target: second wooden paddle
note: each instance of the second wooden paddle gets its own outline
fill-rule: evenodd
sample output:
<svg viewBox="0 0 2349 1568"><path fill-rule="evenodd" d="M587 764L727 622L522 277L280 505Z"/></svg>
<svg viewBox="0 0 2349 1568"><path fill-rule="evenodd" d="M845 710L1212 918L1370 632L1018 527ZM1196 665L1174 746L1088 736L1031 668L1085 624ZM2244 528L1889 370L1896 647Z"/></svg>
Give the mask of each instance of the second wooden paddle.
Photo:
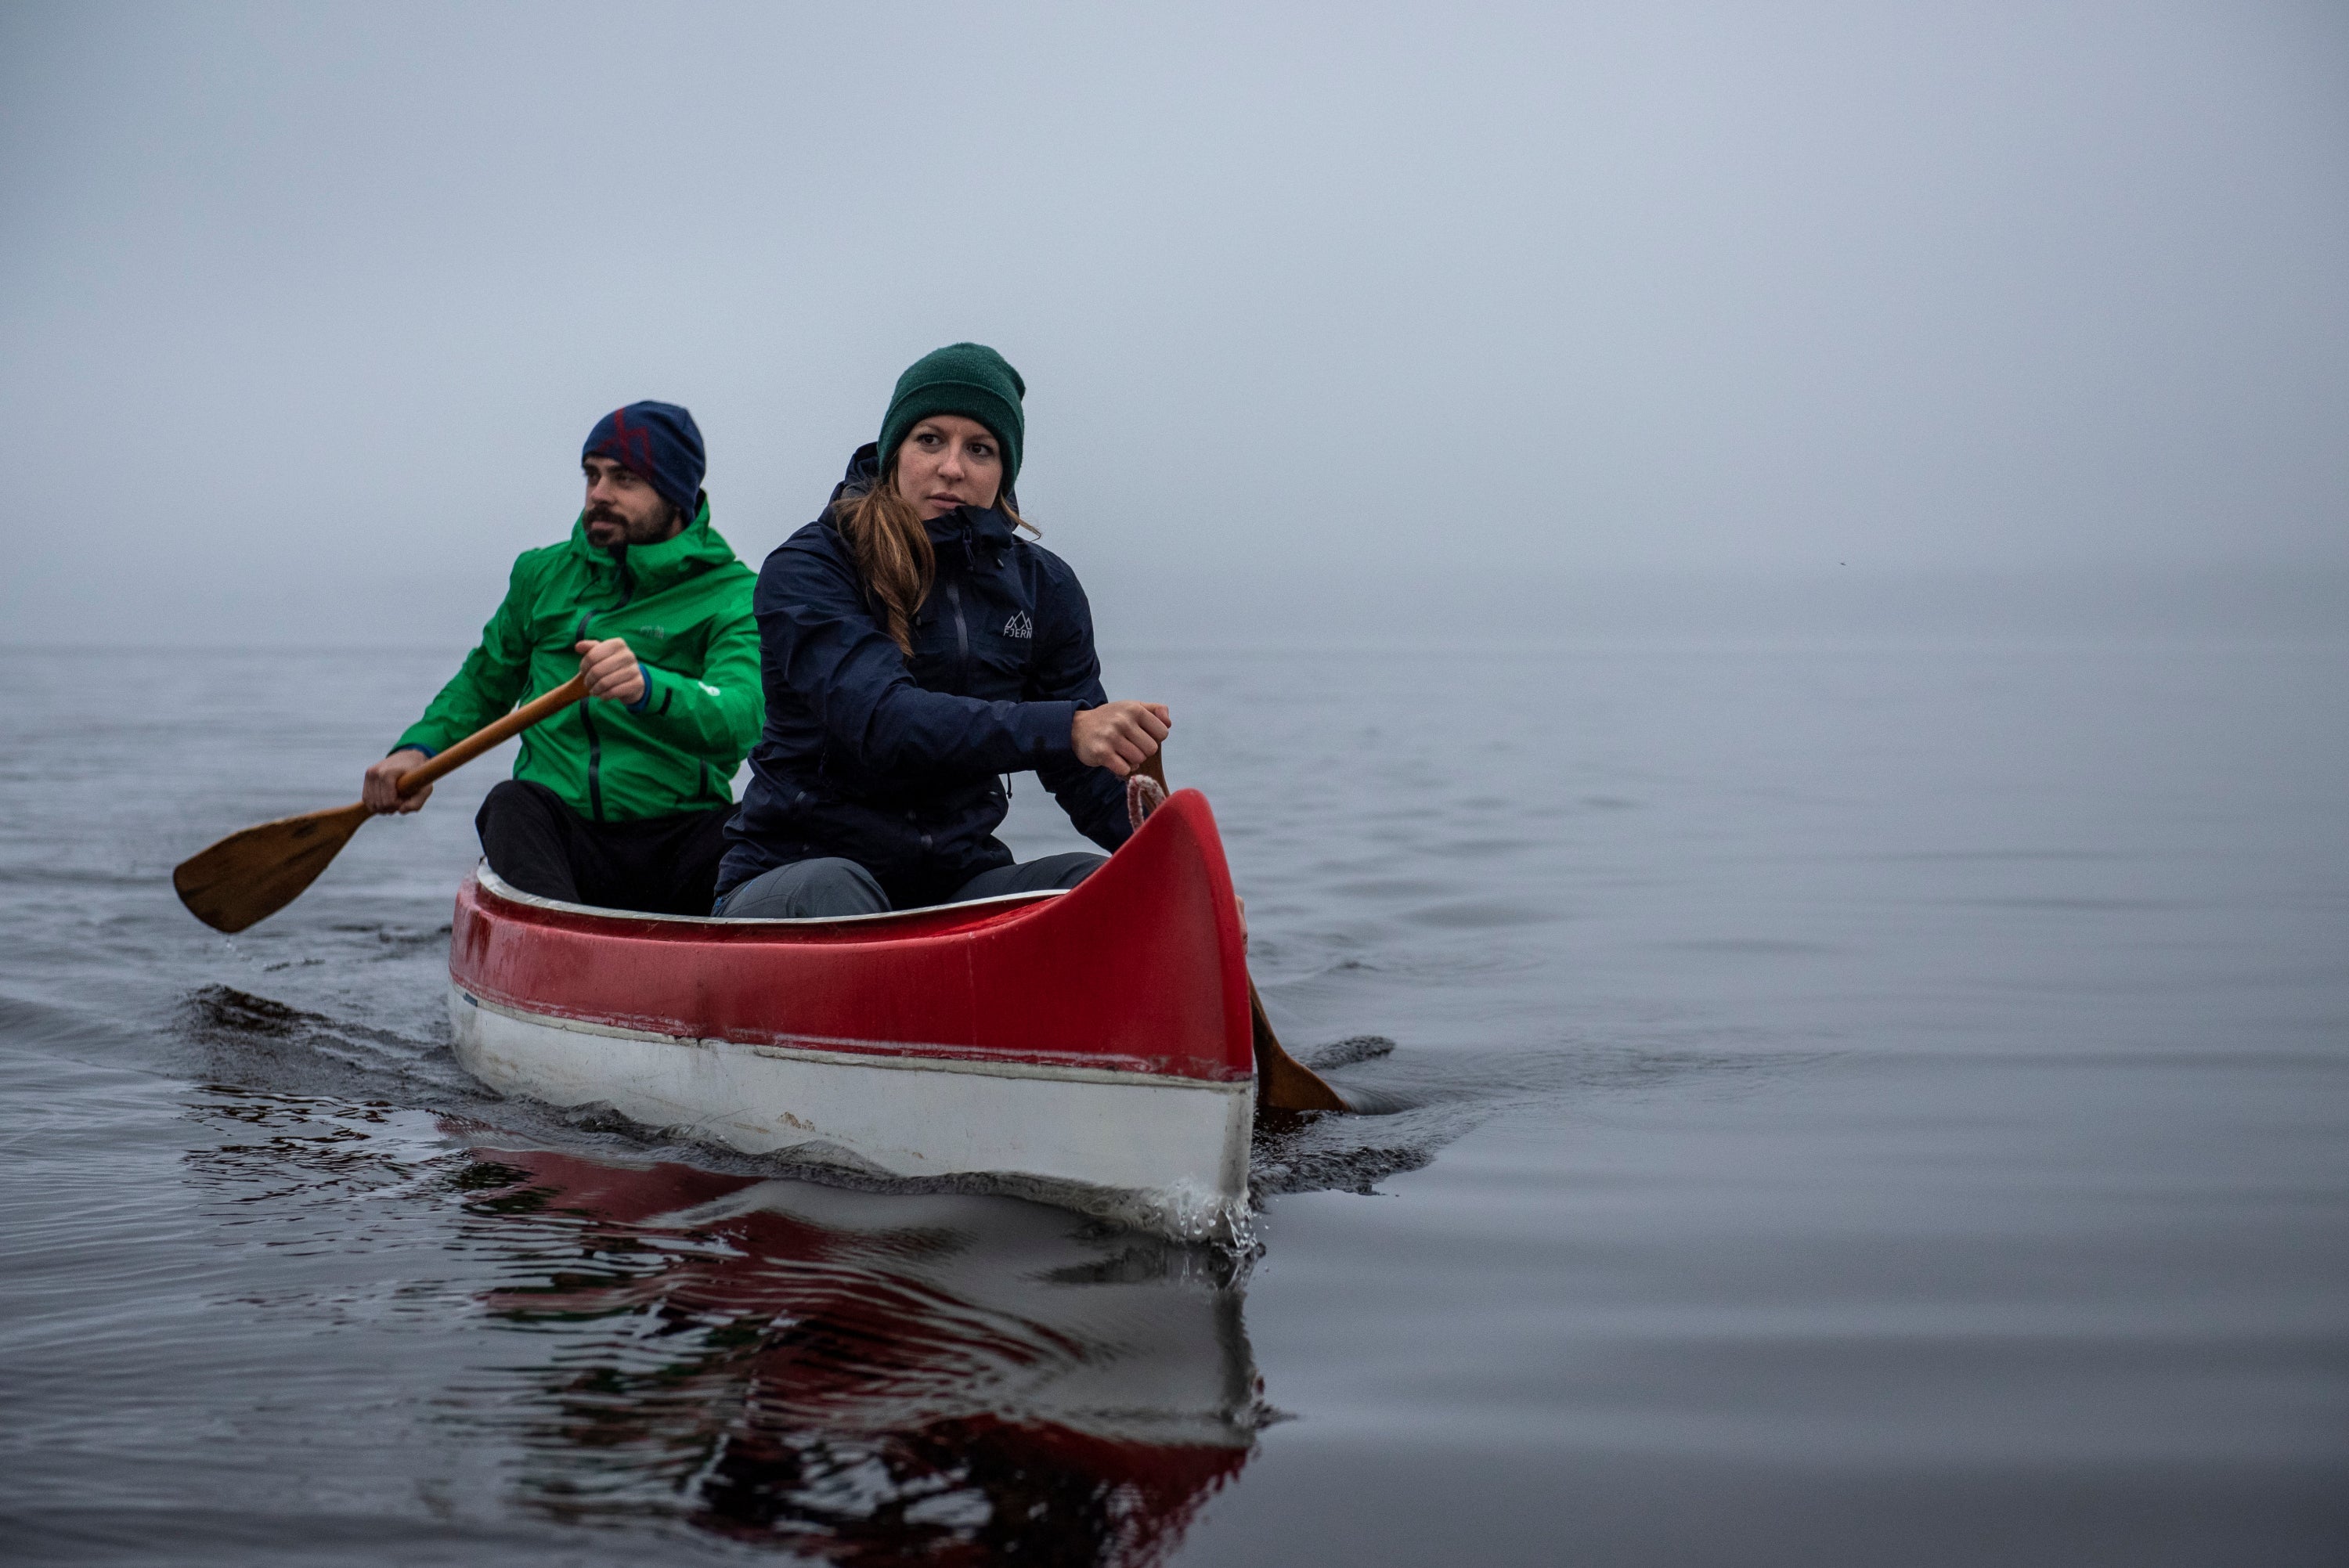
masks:
<svg viewBox="0 0 2349 1568"><path fill-rule="evenodd" d="M1278 1038L1251 975L1248 987L1254 1049L1257 1068L1258 1108L1289 1111L1347 1110L1351 1109L1335 1088L1288 1054ZM1139 771L1164 790L1167 787L1163 769L1163 748L1143 761Z"/></svg>
<svg viewBox="0 0 2349 1568"><path fill-rule="evenodd" d="M309 886L372 813L366 805L356 804L264 823L221 840L174 868L173 884L182 903L203 923L224 933L240 932L287 905ZM561 709L585 698L585 676L575 677L438 753L399 779L400 794L408 796Z"/></svg>

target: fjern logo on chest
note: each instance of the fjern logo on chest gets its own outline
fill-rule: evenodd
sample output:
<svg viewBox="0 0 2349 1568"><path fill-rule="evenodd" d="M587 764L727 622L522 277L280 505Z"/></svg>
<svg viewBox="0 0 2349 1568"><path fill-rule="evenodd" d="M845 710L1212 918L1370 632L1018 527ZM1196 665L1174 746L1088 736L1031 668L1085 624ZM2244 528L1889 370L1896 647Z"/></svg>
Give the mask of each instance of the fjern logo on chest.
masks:
<svg viewBox="0 0 2349 1568"><path fill-rule="evenodd" d="M1013 614L1003 625L1001 634L1008 638L1028 640L1033 637L1032 619L1029 612L1021 611Z"/></svg>

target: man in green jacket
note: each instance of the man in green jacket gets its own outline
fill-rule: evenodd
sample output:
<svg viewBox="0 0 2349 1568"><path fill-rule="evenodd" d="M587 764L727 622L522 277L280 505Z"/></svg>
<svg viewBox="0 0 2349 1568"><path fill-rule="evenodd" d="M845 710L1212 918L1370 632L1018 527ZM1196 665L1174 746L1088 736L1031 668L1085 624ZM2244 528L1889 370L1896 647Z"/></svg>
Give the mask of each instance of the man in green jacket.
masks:
<svg viewBox="0 0 2349 1568"><path fill-rule="evenodd" d="M763 723L759 636L750 604L755 577L709 525L702 437L687 409L643 401L608 414L592 431L583 452L586 502L568 542L524 552L515 562L506 596L461 667L387 757L366 770L363 799L378 812L417 810L431 790L400 796L397 780L412 767L528 699L584 674L590 696L523 733L512 778L490 790L476 822L489 866L517 890L565 902L665 913L709 914L734 775Z"/></svg>

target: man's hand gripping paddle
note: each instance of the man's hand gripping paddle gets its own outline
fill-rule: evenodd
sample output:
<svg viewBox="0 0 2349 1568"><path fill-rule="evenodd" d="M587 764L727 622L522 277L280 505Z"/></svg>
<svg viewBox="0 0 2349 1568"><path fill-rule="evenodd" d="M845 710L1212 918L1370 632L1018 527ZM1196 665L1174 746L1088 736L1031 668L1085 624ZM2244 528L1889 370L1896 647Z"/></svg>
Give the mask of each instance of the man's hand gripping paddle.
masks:
<svg viewBox="0 0 2349 1568"><path fill-rule="evenodd" d="M1352 1109L1333 1087L1289 1056L1278 1042L1252 977L1248 988L1257 1075L1258 1108L1288 1111L1347 1110ZM1135 828L1167 797L1162 748L1143 762L1138 771L1128 779L1128 810Z"/></svg>
<svg viewBox="0 0 2349 1568"><path fill-rule="evenodd" d="M174 868L173 884L182 903L204 923L224 933L240 932L289 904L315 880L372 812L362 803L255 825L222 840ZM460 740L400 777L400 794L411 794L499 744L586 696L586 681L581 675Z"/></svg>

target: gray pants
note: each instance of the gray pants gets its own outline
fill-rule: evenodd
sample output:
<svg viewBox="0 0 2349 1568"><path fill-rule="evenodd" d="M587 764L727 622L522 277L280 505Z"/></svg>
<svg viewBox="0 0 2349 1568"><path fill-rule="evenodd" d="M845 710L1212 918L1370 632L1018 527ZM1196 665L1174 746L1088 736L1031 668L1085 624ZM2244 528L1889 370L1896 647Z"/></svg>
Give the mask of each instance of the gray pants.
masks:
<svg viewBox="0 0 2349 1568"><path fill-rule="evenodd" d="M893 907L877 881L863 865L844 858L823 856L771 869L734 887L717 903L712 913L724 918L832 918L883 913ZM955 903L1010 893L1073 888L1106 860L1105 856L1074 851L980 872L943 902Z"/></svg>

